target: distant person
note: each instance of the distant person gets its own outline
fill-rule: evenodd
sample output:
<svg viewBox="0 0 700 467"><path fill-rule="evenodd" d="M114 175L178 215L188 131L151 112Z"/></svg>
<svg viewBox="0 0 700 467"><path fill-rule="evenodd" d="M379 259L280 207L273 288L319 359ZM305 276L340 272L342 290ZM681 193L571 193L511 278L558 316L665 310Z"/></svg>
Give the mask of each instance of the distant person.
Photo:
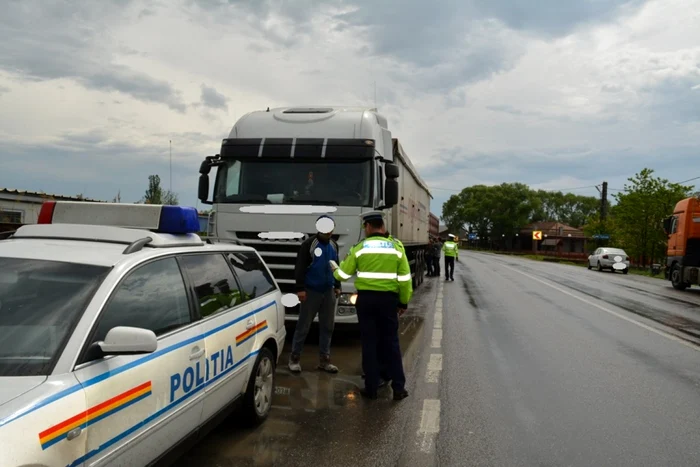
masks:
<svg viewBox="0 0 700 467"><path fill-rule="evenodd" d="M455 259L458 258L458 245L453 241L454 235L449 234L449 239L443 244L443 250L445 254L445 263L446 281L454 281L453 275L454 271Z"/></svg>
<svg viewBox="0 0 700 467"><path fill-rule="evenodd" d="M435 257L435 252L434 248L435 240L431 237L429 240L429 244L426 251L427 275L429 278L435 275L434 261Z"/></svg>
<svg viewBox="0 0 700 467"><path fill-rule="evenodd" d="M433 255L434 257L434 269L436 277L440 277L440 259L442 252L442 244L441 240L438 236L435 240L433 247L434 251Z"/></svg>
<svg viewBox="0 0 700 467"><path fill-rule="evenodd" d="M332 238L334 223L330 216L323 215L318 218L316 223L317 233L304 241L297 256L295 271L297 294L301 303L299 315L296 325L292 342L292 349L288 364L290 371L297 373L301 371L300 359L304 343L314 319L318 314L319 332L319 362L318 369L331 373L338 373L338 368L330 361L330 345L334 327L336 304L341 291L340 280L334 279L330 261L339 262L338 251L338 246Z"/></svg>
<svg viewBox="0 0 700 467"><path fill-rule="evenodd" d="M389 236L386 231L382 211L373 211L362 215L363 224L365 229L365 239L350 249L348 254L334 274L337 279L347 280L356 274L355 286L358 291L356 306L362 341L362 364L365 375L364 387L361 391L362 396L371 399L377 399L380 382L380 360L386 363L386 378L391 380L394 400L401 400L409 396L405 388L405 377L398 333L399 317L405 313L413 291L410 268L404 247L400 241ZM383 355L383 359L378 359L378 351Z"/></svg>

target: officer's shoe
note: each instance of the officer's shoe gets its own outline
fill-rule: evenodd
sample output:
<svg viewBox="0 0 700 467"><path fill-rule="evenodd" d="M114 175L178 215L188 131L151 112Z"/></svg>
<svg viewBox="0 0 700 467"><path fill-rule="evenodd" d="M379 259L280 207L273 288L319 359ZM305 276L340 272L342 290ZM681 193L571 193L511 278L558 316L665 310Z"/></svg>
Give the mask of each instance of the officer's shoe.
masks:
<svg viewBox="0 0 700 467"><path fill-rule="evenodd" d="M338 368L334 365L330 363L330 356L329 356L324 355L320 357L320 361L318 367L321 370L330 373L338 373Z"/></svg>
<svg viewBox="0 0 700 467"><path fill-rule="evenodd" d="M395 401L399 401L404 399L408 397L409 395L408 391L404 389L396 392L396 389L393 393L393 400Z"/></svg>
<svg viewBox="0 0 700 467"><path fill-rule="evenodd" d="M299 373L302 371L300 363L300 357L301 356L292 354L293 355L290 355L288 366L290 371L295 373Z"/></svg>

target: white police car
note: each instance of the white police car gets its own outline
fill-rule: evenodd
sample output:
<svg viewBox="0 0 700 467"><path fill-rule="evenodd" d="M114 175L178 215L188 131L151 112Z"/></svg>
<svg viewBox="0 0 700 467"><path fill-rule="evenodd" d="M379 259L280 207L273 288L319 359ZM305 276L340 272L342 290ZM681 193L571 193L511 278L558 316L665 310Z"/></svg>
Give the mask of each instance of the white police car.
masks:
<svg viewBox="0 0 700 467"><path fill-rule="evenodd" d="M229 413L234 401L242 402L240 417L254 424L262 422L269 413L274 387L274 371L286 337L281 291L255 249L226 243L208 244L195 234L199 228L196 210L182 207L72 202L47 202L42 207L38 225L25 225L0 243L0 466L118 465L141 466L169 457L179 447L201 435L205 428Z"/></svg>

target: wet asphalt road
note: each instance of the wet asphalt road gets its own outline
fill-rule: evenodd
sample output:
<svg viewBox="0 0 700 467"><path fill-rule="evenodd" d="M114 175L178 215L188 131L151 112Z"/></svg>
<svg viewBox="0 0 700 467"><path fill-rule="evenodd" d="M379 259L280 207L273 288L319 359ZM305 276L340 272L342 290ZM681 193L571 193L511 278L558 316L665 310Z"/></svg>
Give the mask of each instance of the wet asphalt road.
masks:
<svg viewBox="0 0 700 467"><path fill-rule="evenodd" d="M700 466L700 350L693 342L700 342L700 290L673 291L668 282L652 278L593 271L578 267L463 251L452 282L430 277L420 288L408 316L402 319L402 338L410 397L398 403L391 402L388 388L382 401L363 401L356 392L362 383L357 333L335 334L333 346L334 359L343 371L337 375L319 374L315 369L317 349L310 341L302 361L305 371L300 377L286 372L287 349L282 358L277 383L279 387L270 419L255 431L236 429L234 419L219 427L182 459L178 465L225 466L269 465L364 466L396 465L499 466Z"/></svg>

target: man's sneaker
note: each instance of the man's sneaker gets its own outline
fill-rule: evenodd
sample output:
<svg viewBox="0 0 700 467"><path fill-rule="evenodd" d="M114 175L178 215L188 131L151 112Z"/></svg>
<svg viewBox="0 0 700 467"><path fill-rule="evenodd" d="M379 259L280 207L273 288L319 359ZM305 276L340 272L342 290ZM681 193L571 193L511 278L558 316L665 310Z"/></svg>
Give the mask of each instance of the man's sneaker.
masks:
<svg viewBox="0 0 700 467"><path fill-rule="evenodd" d="M318 369L325 371L329 373L338 373L338 368L334 365L330 363L330 356L325 356L325 355L320 357L320 363L319 361Z"/></svg>
<svg viewBox="0 0 700 467"><path fill-rule="evenodd" d="M295 373L299 373L302 371L300 363L300 356L296 355L290 355L289 363L288 366L290 371Z"/></svg>

